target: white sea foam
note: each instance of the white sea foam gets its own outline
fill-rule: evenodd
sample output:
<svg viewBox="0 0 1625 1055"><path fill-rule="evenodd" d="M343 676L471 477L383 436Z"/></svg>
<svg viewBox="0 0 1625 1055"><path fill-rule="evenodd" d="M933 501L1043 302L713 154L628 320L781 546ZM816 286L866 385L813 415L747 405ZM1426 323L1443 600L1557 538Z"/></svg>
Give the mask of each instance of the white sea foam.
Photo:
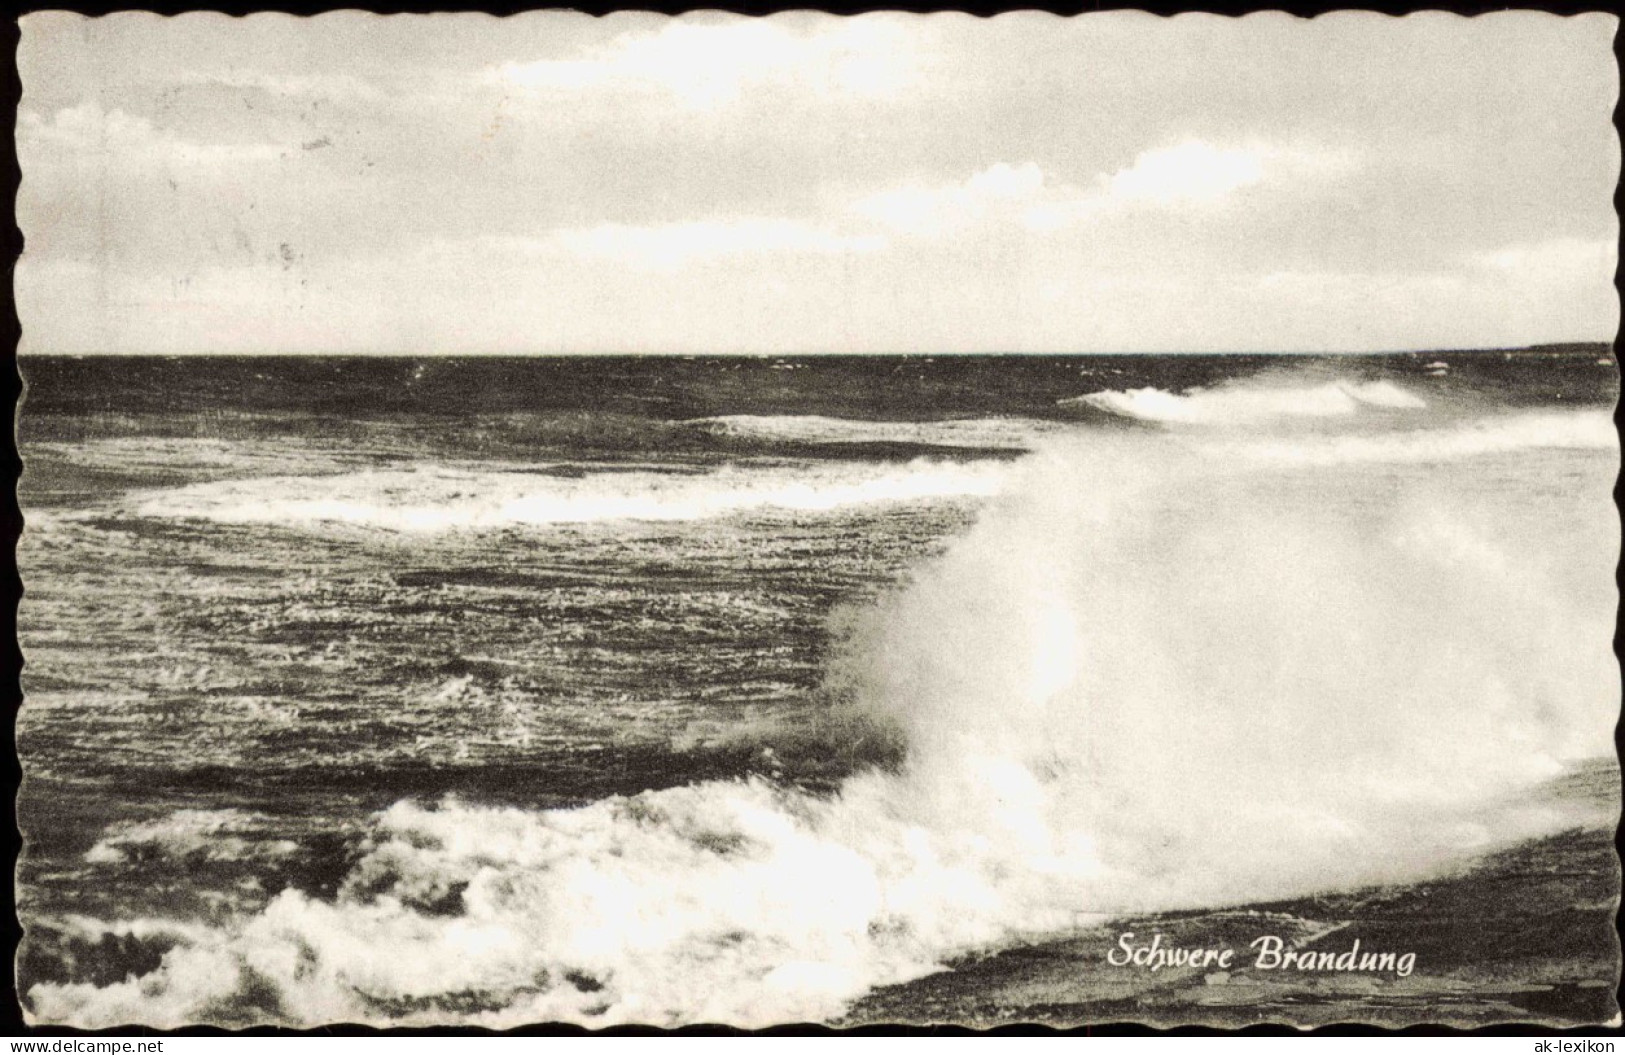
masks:
<svg viewBox="0 0 1625 1055"><path fill-rule="evenodd" d="M132 503L139 516L202 519L228 523L347 524L407 532L620 521L682 521L749 513L822 514L855 507L987 496L996 492L1007 468L998 462L965 463L919 459L907 464L837 462L731 466L691 474L638 471L591 473L575 478L488 468L427 465L412 469L218 481L138 494Z"/></svg>
<svg viewBox="0 0 1625 1055"><path fill-rule="evenodd" d="M192 859L215 861L272 860L285 858L297 851L297 845L289 840L262 837L268 819L259 815L234 809L208 810L185 809L154 820L114 825L84 856L89 863L107 863L156 858L180 862Z"/></svg>
<svg viewBox="0 0 1625 1055"><path fill-rule="evenodd" d="M1330 466L1367 462L1412 463L1442 462L1536 450L1590 450L1619 452L1619 436L1609 416L1601 410L1510 414L1469 420L1447 427L1364 434L1299 435L1288 439L1253 439L1209 444L1210 453L1226 457L1237 456L1287 464Z"/></svg>
<svg viewBox="0 0 1625 1055"><path fill-rule="evenodd" d="M1364 408L1379 408L1392 411L1424 409L1427 403L1393 382L1336 380L1312 385L1293 385L1250 382L1229 384L1210 389L1194 389L1182 394L1151 387L1097 392L1061 401L1062 405L1083 405L1135 420L1182 425L1237 425L1284 418L1349 417Z"/></svg>
<svg viewBox="0 0 1625 1055"><path fill-rule="evenodd" d="M292 525L347 524L404 533L620 521L684 521L743 514L823 514L861 507L990 497L998 493L1012 472L1007 462L918 459L906 463L841 461L743 462L695 472L624 471L553 475L488 465L421 464L413 468L238 478L132 493L129 505L141 516ZM1527 412L1466 420L1443 427L1259 436L1257 416L1338 413L1351 403L1407 408L1413 396L1386 382L1336 382L1311 389L1265 388L1175 396L1153 390L1095 395L1127 397L1137 417L1220 426L1190 434L1208 455L1317 466L1359 462L1433 462L1534 449L1618 449L1617 435L1606 413L1598 411ZM707 419L730 430L766 436L858 442L881 439L972 446L1035 447L1091 435L1072 425L1005 419L923 423L850 422L815 417Z"/></svg>
<svg viewBox="0 0 1625 1055"><path fill-rule="evenodd" d="M554 811L401 803L378 817L368 847L334 901L285 890L263 912L181 940L154 973L111 986L36 984L28 996L40 1020L94 1027L135 1020L160 1025L276 1012L297 1023L460 1019L496 1026L537 1020L761 1023L832 1017L869 988L933 970L954 954L1062 931L1105 914L1228 904L1423 875L1490 847L1573 822L1563 806L1519 797L1570 759L1609 754L1616 707L1612 589L1574 594L1546 571L1556 560L1593 587L1608 580L1619 533L1605 489L1510 534L1460 470L1418 483L1357 467L1339 479L1362 515L1326 506L1325 480L1240 461L1219 467L1166 437L1140 435L1054 443L1026 461L975 527L891 598L853 617L833 675L859 709L901 729L909 749L899 771L863 771L827 798L756 782L712 782Z"/></svg>
<svg viewBox="0 0 1625 1055"><path fill-rule="evenodd" d="M935 421L868 421L809 415L731 415L694 420L695 424L732 436L817 443L867 443L882 442L928 444L936 446L1025 450L1034 447L1045 437L1069 428L1068 424L1037 419L996 417Z"/></svg>

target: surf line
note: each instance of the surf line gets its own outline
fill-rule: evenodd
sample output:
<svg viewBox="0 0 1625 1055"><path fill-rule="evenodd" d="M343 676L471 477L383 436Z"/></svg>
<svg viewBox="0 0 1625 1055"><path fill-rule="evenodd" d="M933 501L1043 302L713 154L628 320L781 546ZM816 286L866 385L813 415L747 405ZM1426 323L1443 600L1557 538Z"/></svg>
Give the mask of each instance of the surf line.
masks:
<svg viewBox="0 0 1625 1055"><path fill-rule="evenodd" d="M1258 970L1290 970L1314 972L1346 972L1391 973L1398 977L1407 977L1415 970L1416 956L1414 952L1389 952L1362 951L1360 938L1354 939L1351 947L1341 950L1302 950L1288 947L1285 940L1275 935L1263 935L1250 942L1248 948L1255 950L1251 965L1239 965L1234 962L1238 950L1225 946L1187 948L1163 943L1160 932L1148 943L1136 942L1134 932L1123 932L1118 937L1117 946L1108 952L1106 961L1113 966L1146 968L1154 972L1163 968L1214 968L1228 971L1243 966Z"/></svg>

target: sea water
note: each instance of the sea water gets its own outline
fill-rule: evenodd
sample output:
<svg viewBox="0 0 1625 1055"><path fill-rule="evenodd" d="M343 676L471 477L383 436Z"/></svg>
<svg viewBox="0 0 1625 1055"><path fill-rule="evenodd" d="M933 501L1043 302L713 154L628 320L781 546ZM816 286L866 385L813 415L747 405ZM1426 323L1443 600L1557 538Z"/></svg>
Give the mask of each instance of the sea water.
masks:
<svg viewBox="0 0 1625 1055"><path fill-rule="evenodd" d="M986 357L663 359L27 359L23 426L23 674L19 987L35 1020L91 1027L123 1023L733 1023L830 1020L872 988L929 974L957 956L1043 939L1116 914L1219 905L1427 877L1500 847L1586 821L1579 805L1526 792L1611 751L1619 675L1613 659L1617 370L1595 348L1376 357Z"/></svg>

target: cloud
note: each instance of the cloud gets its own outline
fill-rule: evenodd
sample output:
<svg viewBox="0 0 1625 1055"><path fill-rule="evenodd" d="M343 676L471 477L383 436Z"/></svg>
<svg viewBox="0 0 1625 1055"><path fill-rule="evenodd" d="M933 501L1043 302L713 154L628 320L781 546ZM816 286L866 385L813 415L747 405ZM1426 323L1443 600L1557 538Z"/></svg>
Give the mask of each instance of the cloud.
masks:
<svg viewBox="0 0 1625 1055"><path fill-rule="evenodd" d="M913 234L947 234L985 219L991 214L1036 199L1043 191L1046 176L1037 164L1030 162L1015 165L999 162L959 183L943 186L905 186L873 194L856 202L852 209L859 215L897 231Z"/></svg>
<svg viewBox="0 0 1625 1055"><path fill-rule="evenodd" d="M385 103L396 97L393 93L386 92L354 74L334 72L299 74L285 74L234 68L203 73L183 71L174 78L178 85L206 87L222 87L236 90L259 91L273 95L294 98L312 98L353 103Z"/></svg>
<svg viewBox="0 0 1625 1055"><path fill-rule="evenodd" d="M1216 201L1239 189L1259 183L1264 179L1264 150L1242 148L1218 148L1202 141L1190 140L1172 147L1142 152L1130 167L1118 171L1105 179L1105 197L1118 201L1146 201L1161 204L1199 203Z"/></svg>
<svg viewBox="0 0 1625 1055"><path fill-rule="evenodd" d="M577 254L610 260L641 269L670 270L701 261L760 254L833 254L870 252L885 248L887 240L874 234L845 235L799 221L777 218L746 218L731 220L708 220L648 226L609 224L562 231L544 240L507 240L532 252L555 245Z"/></svg>
<svg viewBox="0 0 1625 1055"><path fill-rule="evenodd" d="M150 120L129 114L118 108L104 109L95 99L59 110L47 118L31 112L20 112L18 124L19 152L30 162L42 155L79 157L93 161L106 172L151 167L192 167L200 165L228 165L242 162L271 160L280 156L283 148L271 143L207 143L189 140L154 125Z"/></svg>
<svg viewBox="0 0 1625 1055"><path fill-rule="evenodd" d="M1611 239L1558 238L1543 241L1515 244L1492 251L1466 254L1466 262L1472 267L1490 272L1523 279L1540 278L1555 280L1596 280L1611 277L1617 265L1618 241Z"/></svg>
<svg viewBox="0 0 1625 1055"><path fill-rule="evenodd" d="M788 15L762 20L642 15L384 20L352 12L316 20L29 16L17 62L26 90L16 132L24 176L17 211L29 248L16 288L37 350L333 350L466 350L919 350L1329 347L1554 339L1602 332L1618 315L1610 274L1619 146L1608 120L1618 91L1610 19L1484 21L1484 35L1450 32L1449 19L1179 21L1151 34L1130 11L1075 19Z"/></svg>
<svg viewBox="0 0 1625 1055"><path fill-rule="evenodd" d="M1035 204L1023 216L1028 226L1036 230L1053 230L1110 213L1149 209L1199 211L1220 208L1242 190L1259 186L1300 185L1337 176L1354 166L1355 158L1351 151L1318 147L1282 146L1256 143L1243 146L1220 146L1191 138L1174 145L1142 151L1128 167L1097 176L1092 186L1071 190Z"/></svg>
<svg viewBox="0 0 1625 1055"><path fill-rule="evenodd" d="M523 91L580 93L618 89L670 93L681 105L700 110L720 108L754 89L773 86L794 90L800 96L879 98L896 96L913 81L916 59L913 36L893 22L862 17L819 22L814 32L797 32L791 23L753 19L714 23L673 20L658 31L625 34L579 58L504 64L487 71L484 80Z"/></svg>
<svg viewBox="0 0 1625 1055"><path fill-rule="evenodd" d="M916 184L888 189L858 200L852 207L856 213L896 231L917 235L945 235L993 218L1022 224L1034 231L1051 231L1111 214L1142 210L1200 210L1217 208L1243 190L1266 183L1294 183L1335 174L1352 163L1345 152L1261 145L1217 146L1197 139L1141 152L1130 165L1111 173L1100 173L1084 185L1070 185L1053 179L1033 161L1016 164L999 162L957 183L933 186Z"/></svg>

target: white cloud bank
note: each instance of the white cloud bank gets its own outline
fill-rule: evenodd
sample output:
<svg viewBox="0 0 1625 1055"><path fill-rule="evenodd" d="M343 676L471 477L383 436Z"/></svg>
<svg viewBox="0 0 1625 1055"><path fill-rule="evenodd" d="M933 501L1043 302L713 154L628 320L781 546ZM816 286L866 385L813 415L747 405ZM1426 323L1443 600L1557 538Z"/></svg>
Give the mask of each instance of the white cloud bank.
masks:
<svg viewBox="0 0 1625 1055"><path fill-rule="evenodd" d="M15 286L30 351L313 352L1343 350L1610 337L1619 314L1612 276L1619 143L1609 123L1618 88L1611 19L1481 18L1469 33L1450 16L1143 20L1130 11L1064 20L1031 11L990 20L888 14L842 19L802 12L757 21L704 12L675 21L647 13L393 20L343 12L317 19L111 18L42 13L24 19L18 220L28 243Z"/></svg>
<svg viewBox="0 0 1625 1055"><path fill-rule="evenodd" d="M1554 281L1582 281L1602 275L1611 275L1617 267L1618 240L1560 238L1545 241L1515 244L1490 252L1468 254L1467 262L1475 267L1512 276L1535 274L1548 276Z"/></svg>
<svg viewBox="0 0 1625 1055"><path fill-rule="evenodd" d="M1297 185L1336 178L1356 166L1352 152L1337 149L1256 144L1223 146L1192 138L1176 144L1143 151L1127 166L1076 186L1054 180L1034 162L1015 164L999 162L959 183L945 186L910 185L882 191L856 202L854 211L893 230L919 235L948 235L990 217L1012 218L1034 231L1052 231L1107 215L1137 209L1215 209L1242 191L1258 185Z"/></svg>
<svg viewBox="0 0 1625 1055"><path fill-rule="evenodd" d="M1035 201L1043 194L1046 176L1037 164L1028 162L1017 165L999 162L958 184L943 186L905 186L879 192L857 201L852 208L858 215L896 231L919 235L939 235L951 233L1013 206Z"/></svg>
<svg viewBox="0 0 1625 1055"><path fill-rule="evenodd" d="M189 140L115 107L106 109L95 100L87 100L44 117L28 111L19 112L17 135L19 153L28 169L45 160L91 161L104 170L159 167L178 168L200 165L225 165L277 159L285 148L266 142L210 143Z"/></svg>
<svg viewBox="0 0 1625 1055"><path fill-rule="evenodd" d="M1331 154L1259 146L1226 148L1193 139L1174 146L1142 152L1129 167L1099 176L1085 188L1055 183L1035 162L998 162L954 185L905 185L864 196L846 205L848 215L820 223L781 217L745 217L639 226L614 223L562 231L544 241L547 247L620 262L639 268L669 270L705 260L750 254L869 253L889 248L887 233L914 236L949 236L983 223L1008 224L1041 236L1110 212L1136 208L1199 209L1215 207L1235 193L1271 178L1296 178L1335 171ZM865 229L848 232L855 223Z"/></svg>
<svg viewBox="0 0 1625 1055"><path fill-rule="evenodd" d="M1141 153L1130 166L1104 178L1104 196L1118 201L1146 201L1162 204L1206 202L1218 200L1237 190L1264 181L1266 161L1280 152L1271 149L1255 147L1220 148L1199 140L1190 140L1174 146Z"/></svg>
<svg viewBox="0 0 1625 1055"><path fill-rule="evenodd" d="M887 98L900 94L911 82L916 60L913 37L895 22L850 18L817 23L814 28L800 32L794 23L751 19L725 22L672 21L657 31L626 34L593 50L588 57L505 63L487 72L487 81L520 91L581 93L619 89L666 92L691 110L715 109L736 101L749 91L776 86L815 96Z"/></svg>

